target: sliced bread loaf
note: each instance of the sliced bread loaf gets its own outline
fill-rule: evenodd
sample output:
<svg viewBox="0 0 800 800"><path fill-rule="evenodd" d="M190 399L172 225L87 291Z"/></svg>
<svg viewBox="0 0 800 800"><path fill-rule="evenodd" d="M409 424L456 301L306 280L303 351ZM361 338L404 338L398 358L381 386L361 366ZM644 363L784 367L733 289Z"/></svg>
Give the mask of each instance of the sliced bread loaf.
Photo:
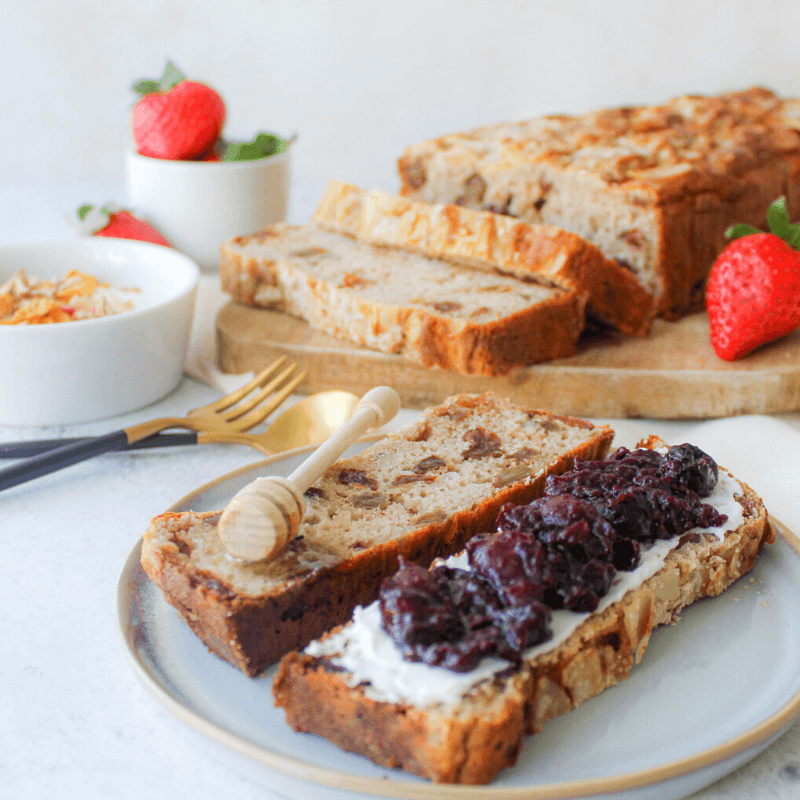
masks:
<svg viewBox="0 0 800 800"><path fill-rule="evenodd" d="M584 326L585 297L569 290L523 282L511 277L488 274L432 258L373 245L311 225L296 226L279 223L255 235L237 238L223 244L220 271L223 289L240 302L281 310L308 321L311 326L330 334L380 351L404 356L429 367L451 368L466 375L505 375L515 367L571 355Z"/></svg>
<svg viewBox="0 0 800 800"><path fill-rule="evenodd" d="M767 208L778 196L785 195L793 219L800 211L800 100L782 100L766 89L756 88L715 97L683 96L659 106L605 110L578 116L546 116L513 123L493 125L416 144L403 151L398 164L404 196L430 203L451 203L508 214L528 223L548 223L580 235L627 268L657 297L660 314L671 319L703 306L705 280L718 252L725 245L724 230L738 221L764 228Z"/></svg>
<svg viewBox="0 0 800 800"><path fill-rule="evenodd" d="M250 675L256 675L291 649L298 648L348 618L355 606L373 601L383 578L395 572L399 557L427 566L436 558L456 553L472 535L490 526L504 502L522 502L542 494L545 478L570 468L575 458L601 458L607 451L614 432L585 421L520 407L490 395L460 395L422 414L413 426L382 439L360 455L337 462L306 494L306 513L298 534L275 560L264 563L243 563L228 557L216 530L221 512L164 514L154 519L144 536L141 559L144 570L210 650Z"/></svg>
<svg viewBox="0 0 800 800"><path fill-rule="evenodd" d="M762 501L750 488L721 472L727 483L721 493L726 509L736 509L714 533L690 533L664 541L657 560L643 565L641 579L632 571L630 580L593 613L553 612L576 618L558 621L562 629L553 639L524 651L518 664L493 658L481 663L474 673L454 673L442 667L413 664L423 669L405 675L394 665L403 659L387 653L387 637L361 633L358 641L370 643L358 649L365 654L356 676L341 659L352 623L331 632L302 652L289 653L280 664L273 688L277 704L286 710L287 721L294 729L324 736L344 749L364 755L383 766L399 767L440 783L487 784L501 769L515 764L526 734L539 732L547 721L572 710L625 677L644 654L654 627L675 622L681 610L702 597L717 595L752 568L761 546L775 539ZM397 674L398 680L385 681L384 676Z"/></svg>
<svg viewBox="0 0 800 800"><path fill-rule="evenodd" d="M417 202L377 190L368 191L339 181L331 181L312 218L320 226L378 245L398 248L492 272L499 272L572 290L587 297L587 313L598 321L631 335L643 335L648 332L655 313L655 298L633 275L616 261L605 257L598 248L576 235L550 225L529 225L509 216L479 211L461 206Z"/></svg>

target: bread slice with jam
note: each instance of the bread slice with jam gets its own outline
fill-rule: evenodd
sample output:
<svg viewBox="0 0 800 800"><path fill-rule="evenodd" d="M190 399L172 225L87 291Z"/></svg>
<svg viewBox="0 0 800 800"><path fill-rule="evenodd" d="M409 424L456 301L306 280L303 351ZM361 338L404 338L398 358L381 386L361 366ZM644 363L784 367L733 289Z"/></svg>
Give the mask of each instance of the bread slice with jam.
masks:
<svg viewBox="0 0 800 800"><path fill-rule="evenodd" d="M579 613L563 608L552 611L552 639L521 648L516 657L488 657L462 672L406 659L408 640L394 640L387 633L387 608L393 608L382 590L381 601L357 611L354 620L282 659L274 684L276 704L285 709L288 724L296 730L321 735L346 750L366 756L381 766L401 768L436 782L483 785L516 761L527 735L539 732L550 719L567 713L624 678L643 657L654 628L677 621L682 609L701 598L717 595L752 568L762 546L776 538L761 500L754 491L720 469L719 491L712 498L727 515L714 520L716 528L694 529L655 541L650 558L644 555L590 612ZM436 641L430 630L441 622L444 606L439 595L433 614L417 631L417 658L435 659L461 645L450 634ZM508 580L521 545L517 542L494 568ZM415 578L414 591L400 602L406 616L413 613L423 584ZM665 446L653 437L642 444L648 450ZM514 533L516 522L509 526L501 517L501 526ZM505 520L514 519L513 512L504 512ZM397 576L386 586L397 587Z"/></svg>

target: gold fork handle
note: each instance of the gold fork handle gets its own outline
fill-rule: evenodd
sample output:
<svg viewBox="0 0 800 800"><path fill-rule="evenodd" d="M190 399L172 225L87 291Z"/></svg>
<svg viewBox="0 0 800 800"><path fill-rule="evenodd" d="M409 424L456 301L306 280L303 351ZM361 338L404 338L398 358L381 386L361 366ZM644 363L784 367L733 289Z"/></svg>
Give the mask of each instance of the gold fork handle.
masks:
<svg viewBox="0 0 800 800"><path fill-rule="evenodd" d="M168 417L155 419L134 425L124 429L128 445L149 437L161 431L173 428L180 428L189 430L200 431L216 428L225 425L224 421L211 419L201 416L196 417Z"/></svg>

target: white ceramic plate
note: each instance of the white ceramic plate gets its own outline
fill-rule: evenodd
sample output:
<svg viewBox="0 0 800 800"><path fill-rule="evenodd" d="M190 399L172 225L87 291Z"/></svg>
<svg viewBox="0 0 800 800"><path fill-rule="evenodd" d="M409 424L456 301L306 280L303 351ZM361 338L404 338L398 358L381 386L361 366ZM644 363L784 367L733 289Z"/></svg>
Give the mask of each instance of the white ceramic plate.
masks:
<svg viewBox="0 0 800 800"><path fill-rule="evenodd" d="M569 714L550 722L542 733L529 738L517 764L486 787L434 785L396 770L386 770L313 736L296 733L285 724L282 711L273 706L271 690L274 668L252 680L208 652L142 571L139 562L141 542L133 549L118 582L118 620L132 664L144 683L170 711L211 739L257 762L265 772L294 780L300 795L331 798L370 796L435 799L458 798L503 800L588 797L616 791L623 798L679 799L713 782L758 754L788 727L800 711L800 602L796 588L800 583L800 540L777 521L778 541L764 550L754 570L718 598L701 601L685 610L678 626L656 630L643 660L627 679ZM237 490L260 474L288 475L306 456L304 450L267 460L219 479L180 501L169 510L222 508Z"/></svg>

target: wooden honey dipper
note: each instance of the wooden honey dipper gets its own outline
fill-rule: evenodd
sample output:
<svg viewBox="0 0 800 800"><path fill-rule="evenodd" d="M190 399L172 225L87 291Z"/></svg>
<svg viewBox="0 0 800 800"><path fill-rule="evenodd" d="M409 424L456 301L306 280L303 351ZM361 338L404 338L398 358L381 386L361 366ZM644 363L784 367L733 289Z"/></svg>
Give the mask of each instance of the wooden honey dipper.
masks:
<svg viewBox="0 0 800 800"><path fill-rule="evenodd" d="M349 420L286 479L274 476L258 478L239 491L228 504L219 519L218 531L221 541L230 555L248 562L269 560L276 556L296 534L305 510L303 494L359 437L370 429L381 426L395 417L402 404L396 390L382 386L371 389L357 403Z"/></svg>

